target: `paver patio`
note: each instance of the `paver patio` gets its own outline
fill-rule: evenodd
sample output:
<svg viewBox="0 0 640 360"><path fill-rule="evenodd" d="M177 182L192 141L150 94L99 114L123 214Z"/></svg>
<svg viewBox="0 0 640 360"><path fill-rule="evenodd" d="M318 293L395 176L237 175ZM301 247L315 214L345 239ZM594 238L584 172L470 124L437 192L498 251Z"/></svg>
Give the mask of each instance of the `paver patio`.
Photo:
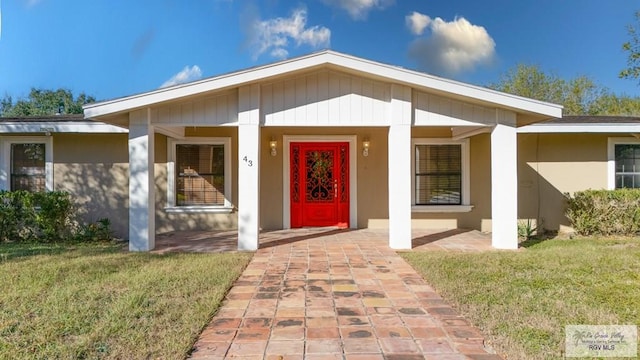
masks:
<svg viewBox="0 0 640 360"><path fill-rule="evenodd" d="M363 231L302 229L294 232L295 236L265 233L261 235L260 248L246 269L231 289L222 307L203 332L195 345L192 355L194 359L421 359L500 359L484 342L482 334L450 306L393 250L389 249L385 232Z"/></svg>

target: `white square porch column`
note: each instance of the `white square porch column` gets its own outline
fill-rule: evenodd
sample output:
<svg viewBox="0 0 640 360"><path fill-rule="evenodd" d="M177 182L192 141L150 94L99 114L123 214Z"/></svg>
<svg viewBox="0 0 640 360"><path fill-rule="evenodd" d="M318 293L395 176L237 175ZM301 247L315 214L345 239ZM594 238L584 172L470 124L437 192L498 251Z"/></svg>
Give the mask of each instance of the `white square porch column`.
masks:
<svg viewBox="0 0 640 360"><path fill-rule="evenodd" d="M516 114L512 112L497 110L497 117L498 122L493 129L491 135L491 173L492 247L500 249L518 249L517 218L517 147Z"/></svg>
<svg viewBox="0 0 640 360"><path fill-rule="evenodd" d="M129 132L128 136L129 164L129 251L149 251L155 247L155 192L154 169L154 129L150 122L150 109L145 109L129 113Z"/></svg>
<svg viewBox="0 0 640 360"><path fill-rule="evenodd" d="M238 145L238 227L238 250L257 250L259 242L259 202L260 198L259 189L260 132L260 85L250 85L239 88Z"/></svg>
<svg viewBox="0 0 640 360"><path fill-rule="evenodd" d="M388 138L388 163L389 229L389 246L393 249L412 249L411 218L411 151L412 95L410 87L393 84L391 88L390 123Z"/></svg>

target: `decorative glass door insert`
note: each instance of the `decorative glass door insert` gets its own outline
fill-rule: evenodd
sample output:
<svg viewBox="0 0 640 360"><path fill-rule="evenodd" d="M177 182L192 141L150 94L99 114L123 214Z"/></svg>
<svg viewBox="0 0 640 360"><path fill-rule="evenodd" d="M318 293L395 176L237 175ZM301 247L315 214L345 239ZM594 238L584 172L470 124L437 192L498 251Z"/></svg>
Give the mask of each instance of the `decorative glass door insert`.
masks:
<svg viewBox="0 0 640 360"><path fill-rule="evenodd" d="M290 186L291 210L291 227L320 226L329 226L348 227L349 223L348 164L348 143L329 143L315 142L313 143L292 143L290 151L291 182Z"/></svg>

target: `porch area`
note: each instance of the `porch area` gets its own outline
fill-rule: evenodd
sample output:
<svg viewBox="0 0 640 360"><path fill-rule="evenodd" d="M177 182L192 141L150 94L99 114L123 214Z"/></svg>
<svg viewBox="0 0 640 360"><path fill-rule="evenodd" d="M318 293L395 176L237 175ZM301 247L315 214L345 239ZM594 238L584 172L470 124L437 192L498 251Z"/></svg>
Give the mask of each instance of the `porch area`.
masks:
<svg viewBox="0 0 640 360"><path fill-rule="evenodd" d="M372 229L305 228L294 229L267 231L261 231L259 235L259 249L271 248L278 246L299 243L303 245L308 241L316 240L320 243L327 242L343 243L348 242L357 242L363 244L370 244L375 247L388 246L389 242L388 230ZM157 253L180 252L211 252L215 253L237 251L238 237L238 231L178 231L161 234L156 236L156 247L152 252ZM413 229L412 234L412 251L452 251L473 252L495 250L491 245L491 234L475 230L463 229L441 230Z"/></svg>

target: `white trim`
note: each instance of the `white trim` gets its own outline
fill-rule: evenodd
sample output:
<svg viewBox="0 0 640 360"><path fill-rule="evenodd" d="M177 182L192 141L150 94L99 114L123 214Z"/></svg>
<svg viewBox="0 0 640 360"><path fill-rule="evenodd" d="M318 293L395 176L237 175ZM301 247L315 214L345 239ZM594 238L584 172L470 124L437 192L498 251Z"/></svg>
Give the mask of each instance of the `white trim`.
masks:
<svg viewBox="0 0 640 360"><path fill-rule="evenodd" d="M473 206L470 203L470 147L468 138L457 140L446 138L413 138L411 142L411 200L412 212L463 212L471 211ZM462 197L460 205L416 205L415 198L415 145L451 145L456 144L461 145L462 187ZM439 211L436 209L443 209Z"/></svg>
<svg viewBox="0 0 640 360"><path fill-rule="evenodd" d="M156 133L159 133L169 137L170 138L178 139L181 140L185 139L184 131L184 127L178 127L180 128L161 126L154 126Z"/></svg>
<svg viewBox="0 0 640 360"><path fill-rule="evenodd" d="M413 205L411 209L413 213L458 213L469 212L473 209L474 205L442 205L438 206L434 205L427 205L419 206Z"/></svg>
<svg viewBox="0 0 640 360"><path fill-rule="evenodd" d="M607 187L610 191L615 189L615 145L622 144L640 144L640 139L633 137L609 137L608 140L608 146L607 177Z"/></svg>
<svg viewBox="0 0 640 360"><path fill-rule="evenodd" d="M0 138L0 190L10 190L10 188L11 144L38 143L45 143L45 173L46 179L45 185L46 191L53 191L54 184L53 180L54 176L53 171L53 140L51 136L4 136Z"/></svg>
<svg viewBox="0 0 640 360"><path fill-rule="evenodd" d="M167 142L167 152L168 156L167 163L167 204L164 210L170 213L210 213L214 212L229 213L234 209L230 199L232 192L232 179L231 138L227 137L188 137L190 138L178 139L169 138ZM223 206L177 206L175 203L175 179L176 171L175 169L176 147L180 144L224 145L224 158L225 164L224 168L225 188L225 200Z"/></svg>
<svg viewBox="0 0 640 360"><path fill-rule="evenodd" d="M493 127L490 126L485 126L481 127L452 127L451 129L452 135L451 140L459 140L471 137L477 135L485 133L490 133Z"/></svg>
<svg viewBox="0 0 640 360"><path fill-rule="evenodd" d="M205 206L176 206L172 207L164 207L165 212L170 213L223 213L228 214L233 211L233 207L229 207L223 206L219 207Z"/></svg>
<svg viewBox="0 0 640 360"><path fill-rule="evenodd" d="M543 117L562 117L562 106L500 92L482 87L433 76L427 74L356 57L328 50L315 53L266 65L239 71L190 83L156 90L145 93L108 101L84 105L85 117L97 117L126 111L213 91L226 89L265 80L290 73L321 67L331 67L359 73L364 76L373 77L397 84L404 84L418 89L431 91L436 93L479 102L486 105L504 107L517 110L522 113L538 114Z"/></svg>
<svg viewBox="0 0 640 360"><path fill-rule="evenodd" d="M12 122L0 122L0 133L37 133L44 134L48 132L51 133L128 133L128 129L104 123L91 121L75 122L37 122L33 121L23 122L18 121Z"/></svg>
<svg viewBox="0 0 640 360"><path fill-rule="evenodd" d="M350 228L357 229L357 135L283 135L283 148L282 152L283 166L283 229L291 229L290 190L290 144L293 142L349 142L349 196L350 218L349 220Z"/></svg>
<svg viewBox="0 0 640 360"><path fill-rule="evenodd" d="M571 124L536 124L524 126L516 129L518 133L637 133L640 128L640 123L629 123L609 124L601 123L597 124L589 123L573 123Z"/></svg>

